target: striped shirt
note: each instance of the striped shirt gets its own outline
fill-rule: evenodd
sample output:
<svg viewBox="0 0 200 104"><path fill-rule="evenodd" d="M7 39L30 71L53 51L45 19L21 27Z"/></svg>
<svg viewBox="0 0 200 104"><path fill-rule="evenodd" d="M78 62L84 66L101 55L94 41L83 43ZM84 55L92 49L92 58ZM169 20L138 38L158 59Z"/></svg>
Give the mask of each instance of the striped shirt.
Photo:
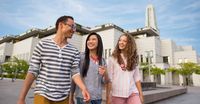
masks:
<svg viewBox="0 0 200 104"><path fill-rule="evenodd" d="M134 70L130 71L123 71L117 61L117 60L112 57L111 56L108 60L108 64L107 67L110 80L112 83L112 96L121 97L127 98L128 97L133 93L139 93L135 83L140 80L139 69L137 66ZM125 63L126 65L126 62Z"/></svg>
<svg viewBox="0 0 200 104"><path fill-rule="evenodd" d="M66 44L63 48L61 48L57 45L56 44L53 39L47 39L40 41L35 48L34 52L33 53L28 72L33 74L37 78L36 81L35 93L39 94L45 97L50 100L55 101L60 101L65 99L69 95L71 84L71 77L74 75L79 73L79 64L80 58L79 51L74 47L70 44Z"/></svg>

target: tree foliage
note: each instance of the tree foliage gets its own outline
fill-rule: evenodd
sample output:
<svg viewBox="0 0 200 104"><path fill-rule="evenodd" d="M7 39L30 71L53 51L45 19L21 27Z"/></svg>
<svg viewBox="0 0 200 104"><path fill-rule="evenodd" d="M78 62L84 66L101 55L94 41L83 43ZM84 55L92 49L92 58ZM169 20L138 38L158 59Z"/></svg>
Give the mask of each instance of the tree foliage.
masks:
<svg viewBox="0 0 200 104"><path fill-rule="evenodd" d="M184 83L182 84L187 85L192 85L191 75L194 73L196 74L200 74L200 66L197 64L192 62L189 62L185 63L181 63L179 64L179 68L176 68L172 67L168 68L169 73L170 72L174 72L183 76Z"/></svg>
<svg viewBox="0 0 200 104"><path fill-rule="evenodd" d="M180 67L178 71L179 73L180 74L184 76L188 76L193 74L195 71L197 67L197 64L196 63L188 62L186 63L180 63L179 65Z"/></svg>
<svg viewBox="0 0 200 104"><path fill-rule="evenodd" d="M194 71L196 73L194 74L199 74L200 76L200 65L197 65Z"/></svg>
<svg viewBox="0 0 200 104"><path fill-rule="evenodd" d="M148 70L148 63L140 63L140 70Z"/></svg>
<svg viewBox="0 0 200 104"><path fill-rule="evenodd" d="M174 67L169 67L167 70L167 72L174 72L178 74L179 74L178 69Z"/></svg>
<svg viewBox="0 0 200 104"><path fill-rule="evenodd" d="M165 74L165 70L162 69L157 67L152 67L151 70L151 74L155 75L159 75L163 74L164 75Z"/></svg>
<svg viewBox="0 0 200 104"><path fill-rule="evenodd" d="M18 74L22 77L20 78L25 78L27 72L29 67L28 62L24 61L26 60L19 59L15 57L12 57L12 58L8 60L8 61L1 64L3 71L8 74L8 77L12 77L13 79L14 75L18 75Z"/></svg>

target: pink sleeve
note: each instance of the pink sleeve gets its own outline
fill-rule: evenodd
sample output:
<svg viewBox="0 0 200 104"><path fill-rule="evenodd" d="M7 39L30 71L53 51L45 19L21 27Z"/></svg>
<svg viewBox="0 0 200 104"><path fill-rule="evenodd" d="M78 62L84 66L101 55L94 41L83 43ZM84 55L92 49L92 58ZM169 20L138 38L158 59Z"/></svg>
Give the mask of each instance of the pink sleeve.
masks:
<svg viewBox="0 0 200 104"><path fill-rule="evenodd" d="M135 71L133 76L135 81L136 82L140 80L139 67L137 65L135 69L134 68Z"/></svg>
<svg viewBox="0 0 200 104"><path fill-rule="evenodd" d="M114 64L111 56L108 60L107 68L108 72L108 75L111 82L112 82L112 80L114 72Z"/></svg>

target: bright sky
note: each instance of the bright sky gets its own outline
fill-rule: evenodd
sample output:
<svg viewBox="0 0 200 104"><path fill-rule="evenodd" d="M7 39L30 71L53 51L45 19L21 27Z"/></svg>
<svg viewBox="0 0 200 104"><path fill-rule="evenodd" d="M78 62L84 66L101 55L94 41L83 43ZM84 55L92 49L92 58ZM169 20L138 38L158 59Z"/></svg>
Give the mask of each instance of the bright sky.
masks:
<svg viewBox="0 0 200 104"><path fill-rule="evenodd" d="M179 45L192 45L200 54L200 0L103 0L43 0L0 0L0 37L8 34L17 35L22 33L31 28L39 28L43 29L54 25L57 18L63 15L70 15L74 17L76 22L84 26L94 27L94 26L103 24L108 23L112 23L126 30L129 30L144 27L145 23L145 10L148 3L150 3L154 5L156 13L158 27L160 31L160 35L162 39L171 39L175 41Z"/></svg>

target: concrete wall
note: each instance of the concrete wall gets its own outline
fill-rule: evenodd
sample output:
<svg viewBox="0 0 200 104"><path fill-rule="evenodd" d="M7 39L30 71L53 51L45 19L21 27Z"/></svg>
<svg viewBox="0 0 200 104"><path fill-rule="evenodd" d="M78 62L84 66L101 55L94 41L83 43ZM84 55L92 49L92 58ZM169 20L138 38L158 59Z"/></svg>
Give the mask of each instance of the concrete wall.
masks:
<svg viewBox="0 0 200 104"><path fill-rule="evenodd" d="M50 39L54 38L55 34L51 34L53 35L50 35L46 37L40 38L43 39Z"/></svg>
<svg viewBox="0 0 200 104"><path fill-rule="evenodd" d="M172 85L172 80L173 82L172 76L172 72L166 72L165 75L165 85Z"/></svg>
<svg viewBox="0 0 200 104"><path fill-rule="evenodd" d="M191 46L181 46L183 50L187 51L188 50L193 50L193 47Z"/></svg>
<svg viewBox="0 0 200 104"><path fill-rule="evenodd" d="M106 58L106 59L111 55L113 50L114 50L114 43L115 39L114 38L116 34L115 33L115 29L113 28L114 29L110 29L103 31L97 33L100 34L101 38L102 38L104 50L103 53L104 58Z"/></svg>
<svg viewBox="0 0 200 104"><path fill-rule="evenodd" d="M6 55L7 56L11 56L13 51L13 43L6 43L8 42L0 44L0 63L4 62L5 60Z"/></svg>
<svg viewBox="0 0 200 104"><path fill-rule="evenodd" d="M161 51L160 47L161 47L160 39L157 37L142 37L144 38L139 38L135 39L136 41L137 46L138 50L138 55L140 55L138 56L143 55L144 61L146 60L145 57L145 52L148 51L153 51L153 55L152 60L153 63L162 63Z"/></svg>
<svg viewBox="0 0 200 104"><path fill-rule="evenodd" d="M185 51L180 51L174 52L174 63L177 64L183 62L192 62L197 63L198 61L197 56L197 52L194 50L189 50Z"/></svg>
<svg viewBox="0 0 200 104"><path fill-rule="evenodd" d="M176 47L173 41L171 40L161 40L161 52L162 58L164 56L168 56L168 58L169 64L173 65L174 64L173 57L174 59L174 54L173 54L175 51L175 47Z"/></svg>
<svg viewBox="0 0 200 104"><path fill-rule="evenodd" d="M74 33L71 39L68 39L69 43L73 44L80 52L82 49L82 45L79 45L83 43L82 40L83 37L82 34L80 34ZM50 39L54 38L56 34L53 34L46 37L41 38L43 39Z"/></svg>
<svg viewBox="0 0 200 104"><path fill-rule="evenodd" d="M80 34L73 34L73 36L70 40L69 38L69 43L73 44L79 51L82 50L82 46L79 44L83 44L82 39L82 35Z"/></svg>
<svg viewBox="0 0 200 104"><path fill-rule="evenodd" d="M39 39L36 37L32 37L25 39L14 44L13 49L13 51L12 56L16 56L17 58L27 60L25 61L30 61L30 60L32 53L33 50L36 44L38 43Z"/></svg>
<svg viewBox="0 0 200 104"><path fill-rule="evenodd" d="M200 86L200 75L194 74L192 76L193 81L193 85L196 86Z"/></svg>

